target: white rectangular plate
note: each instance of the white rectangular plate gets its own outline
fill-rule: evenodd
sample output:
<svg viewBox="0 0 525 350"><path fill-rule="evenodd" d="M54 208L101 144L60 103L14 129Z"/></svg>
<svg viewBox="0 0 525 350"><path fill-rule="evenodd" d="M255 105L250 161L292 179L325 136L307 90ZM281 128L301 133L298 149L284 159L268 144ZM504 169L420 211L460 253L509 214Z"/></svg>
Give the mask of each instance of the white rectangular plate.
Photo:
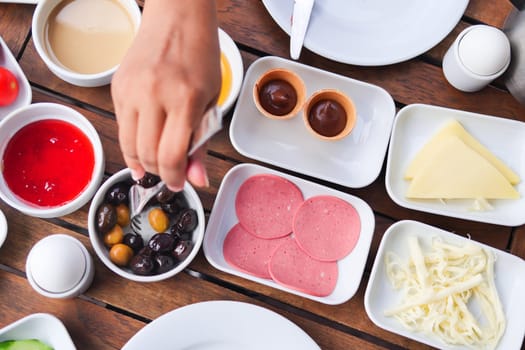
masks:
<svg viewBox="0 0 525 350"><path fill-rule="evenodd" d="M347 187L356 188L367 186L377 178L381 169L385 156L395 112L394 100L385 90L377 86L277 57L265 57L253 62L247 71L230 127L230 138L236 150L247 157ZM357 111L357 122L350 135L338 141L325 141L317 138L309 132L304 124L301 110L294 118L283 120L275 120L264 117L256 108L252 95L253 86L260 75L272 68L285 68L297 73L303 80L306 86L306 98L319 90L329 88L341 90L353 100Z"/></svg>
<svg viewBox="0 0 525 350"><path fill-rule="evenodd" d="M14 74L19 84L19 93L16 100L11 104L7 106L0 106L0 120L1 120L13 111L21 107L29 105L32 99L32 91L29 83L24 73L10 50L0 35L0 66L6 68Z"/></svg>
<svg viewBox="0 0 525 350"><path fill-rule="evenodd" d="M447 345L437 338L418 333L407 331L395 318L384 316L384 311L397 305L401 297L400 292L396 291L391 285L386 274L384 260L385 254L390 251L402 257L410 255L407 240L409 236L416 236L423 247L430 246L433 237L440 237L447 243L459 245L469 241L494 252L495 256L494 276L496 285L503 307L507 324L505 332L497 348L502 350L511 349L519 349L523 341L525 333L525 298L525 278L525 261L511 254L468 239L438 228L418 222L406 220L395 223L385 232L377 253L365 294L365 308L369 318L378 326L389 331L440 349L459 350L468 350L468 347Z"/></svg>
<svg viewBox="0 0 525 350"><path fill-rule="evenodd" d="M0 341L11 340L37 339L57 350L75 350L76 348L67 330L62 322L56 317L50 314L44 313L35 313L27 316L1 329L0 330Z"/></svg>
<svg viewBox="0 0 525 350"><path fill-rule="evenodd" d="M366 262L375 226L375 218L369 205L359 198L342 192L260 166L249 164L240 164L231 169L224 178L216 198L207 226L203 243L203 249L206 257L210 264L219 270L310 299L323 303L332 305L343 303L352 297L358 289ZM223 242L230 229L238 222L235 211L235 198L239 188L245 180L256 174L273 174L284 178L294 183L302 192L305 199L320 194L335 196L348 202L357 210L361 221L361 231L357 245L349 255L338 261L339 277L334 291L326 297L317 297L282 286L270 280L249 275L232 267L225 261L223 253Z"/></svg>
<svg viewBox="0 0 525 350"><path fill-rule="evenodd" d="M386 189L392 200L401 206L408 208L441 215L482 222L510 226L518 226L525 223L525 170L525 123L518 121L429 105L413 104L405 107L400 110L395 118L387 160L386 177ZM405 195L410 182L404 179L404 173L409 164L417 153L429 139L450 119L455 119L461 123L468 132L518 174L522 181L515 187L522 197L515 200L489 200L493 209L481 211L472 210L474 200L456 200L444 202L437 200L421 200L407 199Z"/></svg>

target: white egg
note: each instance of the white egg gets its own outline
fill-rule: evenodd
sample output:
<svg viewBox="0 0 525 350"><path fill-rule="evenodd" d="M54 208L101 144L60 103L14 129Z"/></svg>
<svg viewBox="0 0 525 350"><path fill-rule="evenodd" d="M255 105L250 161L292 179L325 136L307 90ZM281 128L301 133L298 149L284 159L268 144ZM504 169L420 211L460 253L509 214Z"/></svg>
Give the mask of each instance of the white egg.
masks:
<svg viewBox="0 0 525 350"><path fill-rule="evenodd" d="M66 235L59 234L46 237L37 243L30 252L28 258L28 272L39 287L48 292L53 293L63 293L73 288L79 284L85 274L87 266L86 258L82 249L77 240Z"/></svg>
<svg viewBox="0 0 525 350"><path fill-rule="evenodd" d="M501 72L510 60L511 49L509 41L506 35L500 29L493 27L484 25L480 25L474 27L466 33L459 43L458 52L461 61L466 68L475 74L483 76L490 76Z"/></svg>

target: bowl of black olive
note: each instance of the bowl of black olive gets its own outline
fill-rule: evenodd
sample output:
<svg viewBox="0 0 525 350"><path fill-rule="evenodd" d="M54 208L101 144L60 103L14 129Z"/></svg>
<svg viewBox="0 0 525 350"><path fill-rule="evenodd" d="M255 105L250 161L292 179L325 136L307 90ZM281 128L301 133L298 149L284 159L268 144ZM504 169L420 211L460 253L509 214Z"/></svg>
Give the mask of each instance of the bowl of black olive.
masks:
<svg viewBox="0 0 525 350"><path fill-rule="evenodd" d="M142 179L135 181L131 178L130 169L123 169L110 177L104 182L95 195L90 206L88 220L88 227L91 243L97 255L109 269L121 276L137 282L153 282L170 278L188 266L200 249L204 235L205 218L202 204L194 188L187 181L182 192L173 192L161 184L158 176L147 173ZM130 190L132 186L146 189L156 187L155 192L138 215L131 217L132 201Z"/></svg>

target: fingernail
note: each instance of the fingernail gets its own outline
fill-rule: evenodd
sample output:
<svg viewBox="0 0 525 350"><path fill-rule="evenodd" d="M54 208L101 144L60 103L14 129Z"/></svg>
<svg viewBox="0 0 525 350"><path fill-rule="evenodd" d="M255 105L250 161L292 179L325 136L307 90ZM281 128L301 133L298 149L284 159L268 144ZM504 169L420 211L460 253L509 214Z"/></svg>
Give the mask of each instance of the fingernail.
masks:
<svg viewBox="0 0 525 350"><path fill-rule="evenodd" d="M184 187L185 186L178 186L166 185L169 190L173 192L179 192L183 191Z"/></svg>
<svg viewBox="0 0 525 350"><path fill-rule="evenodd" d="M131 176L134 181L138 181L139 180L144 176L144 172L138 171L134 169L130 169L131 171Z"/></svg>

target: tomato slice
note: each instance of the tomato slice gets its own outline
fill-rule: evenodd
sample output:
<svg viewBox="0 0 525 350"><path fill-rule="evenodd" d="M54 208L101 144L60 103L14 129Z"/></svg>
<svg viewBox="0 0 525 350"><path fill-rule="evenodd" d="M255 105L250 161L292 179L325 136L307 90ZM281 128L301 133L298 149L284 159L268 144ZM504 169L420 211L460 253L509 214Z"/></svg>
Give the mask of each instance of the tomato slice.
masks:
<svg viewBox="0 0 525 350"><path fill-rule="evenodd" d="M6 106L12 104L16 99L19 93L19 84L17 79L15 75L11 71L4 67L0 67L0 106Z"/></svg>

